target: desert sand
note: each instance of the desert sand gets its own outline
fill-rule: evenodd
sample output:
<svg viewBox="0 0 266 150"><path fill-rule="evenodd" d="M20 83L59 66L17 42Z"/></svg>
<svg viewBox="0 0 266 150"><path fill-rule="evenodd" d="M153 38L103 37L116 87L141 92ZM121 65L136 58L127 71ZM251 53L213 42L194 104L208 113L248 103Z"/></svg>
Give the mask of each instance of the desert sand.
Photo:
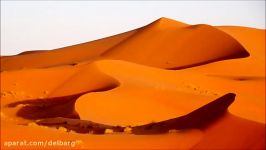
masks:
<svg viewBox="0 0 266 150"><path fill-rule="evenodd" d="M1 149L46 149L178 149L265 149L265 29L259 29L236 26L214 26L203 24L191 25L166 18L161 18L145 26L106 38L52 50L38 51L28 51L12 56L1 56ZM48 147L36 146L7 146L3 144L7 141L24 141L22 140L33 141L60 140L75 141L76 146L52 146Z"/></svg>

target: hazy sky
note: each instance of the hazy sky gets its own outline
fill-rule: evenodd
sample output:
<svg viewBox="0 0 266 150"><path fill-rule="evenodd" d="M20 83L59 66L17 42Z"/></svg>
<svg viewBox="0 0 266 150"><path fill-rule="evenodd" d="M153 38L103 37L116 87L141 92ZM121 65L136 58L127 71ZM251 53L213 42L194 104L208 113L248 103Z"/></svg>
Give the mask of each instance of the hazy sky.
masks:
<svg viewBox="0 0 266 150"><path fill-rule="evenodd" d="M26 50L37 50L54 49L97 39L116 34L137 28L147 24L161 17L171 18L179 21L191 24L207 23L213 25L232 25L245 26L265 29L265 1L230 1L225 1L1 1L1 55L10 55L19 53Z"/></svg>

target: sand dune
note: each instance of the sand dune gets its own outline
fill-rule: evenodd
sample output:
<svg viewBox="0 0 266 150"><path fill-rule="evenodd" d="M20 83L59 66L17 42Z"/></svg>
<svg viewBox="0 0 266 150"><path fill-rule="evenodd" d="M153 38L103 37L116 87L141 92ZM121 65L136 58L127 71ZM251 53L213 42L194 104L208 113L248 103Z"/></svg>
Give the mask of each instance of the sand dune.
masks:
<svg viewBox="0 0 266 150"><path fill-rule="evenodd" d="M191 26L165 18L161 18L156 21L144 27L111 37L95 41L58 49L52 51L44 52L40 55L35 53L31 53L26 56L24 55L19 55L7 58L2 61L2 70L8 70L26 68L33 68L48 67L60 65L67 65L84 61L91 61L97 59L115 59L124 60L161 68L172 69L180 69L226 59L239 58L249 56L248 52L232 37L211 26L202 24L198 25L191 25ZM60 57L60 55L64 55L64 57ZM145 59L149 56L149 60ZM206 55L202 55L203 52Z"/></svg>
<svg viewBox="0 0 266 150"><path fill-rule="evenodd" d="M72 140L77 142L76 147L51 147L49 148L98 149L265 149L265 30L233 26L214 26L202 24L191 25L166 18L161 18L149 24L140 28L106 38L52 50L40 51L28 51L12 56L1 56L1 149L13 149L3 145L5 141L12 140ZM30 149L43 149L43 147L30 146L32 147L15 147Z"/></svg>
<svg viewBox="0 0 266 150"><path fill-rule="evenodd" d="M211 26L202 24L196 25L187 26L180 28L179 23L175 23L170 20L162 18L156 21L142 30L132 36L125 41L105 52L103 55L104 56L110 59L114 59L125 60L142 64L161 68L174 69L179 69L198 65L220 60L233 58L246 57L249 55L241 45L234 39L223 32ZM167 24L173 24L173 27ZM203 52L206 55L202 55ZM214 37L216 38L209 38Z"/></svg>

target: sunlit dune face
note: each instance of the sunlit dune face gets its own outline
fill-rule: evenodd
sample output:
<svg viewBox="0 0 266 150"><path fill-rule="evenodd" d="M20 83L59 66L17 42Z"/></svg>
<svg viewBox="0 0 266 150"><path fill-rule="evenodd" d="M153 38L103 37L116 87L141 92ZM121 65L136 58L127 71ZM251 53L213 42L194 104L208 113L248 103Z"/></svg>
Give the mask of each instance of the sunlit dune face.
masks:
<svg viewBox="0 0 266 150"><path fill-rule="evenodd" d="M124 42L114 47L102 55L109 59L114 59L125 60L156 67L171 69L177 69L195 66L219 60L232 58L245 57L249 56L248 52L234 39L225 33L218 30L211 26L205 25L195 25L191 26L179 27L160 26L160 24L170 24L174 22L166 20L159 20L157 24L152 24L131 37ZM127 48L127 51L123 50Z"/></svg>
<svg viewBox="0 0 266 150"><path fill-rule="evenodd" d="M57 140L73 141L75 145L49 147L64 149L265 149L265 30L241 27L223 26L217 27L203 24L191 25L166 18L161 18L149 24L131 31L98 40L48 51L34 51L24 52L16 56L1 57L1 149L10 148L3 144L7 141L22 140L34 141ZM26 146L25 149L44 149L43 147Z"/></svg>

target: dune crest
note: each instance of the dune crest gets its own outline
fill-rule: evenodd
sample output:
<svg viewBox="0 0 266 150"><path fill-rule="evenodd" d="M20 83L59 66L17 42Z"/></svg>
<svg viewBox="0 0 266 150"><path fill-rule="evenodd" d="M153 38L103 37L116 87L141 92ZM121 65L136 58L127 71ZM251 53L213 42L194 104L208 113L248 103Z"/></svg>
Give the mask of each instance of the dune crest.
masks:
<svg viewBox="0 0 266 150"><path fill-rule="evenodd" d="M180 130L184 129L197 128L204 128L210 124L212 122L218 119L226 112L228 107L233 103L235 97L235 93L229 93L225 95L224 95L213 101L193 111L186 115L160 122L151 123L147 125L143 125L134 127L132 132L136 134L148 134L163 133L167 132L172 129Z"/></svg>
<svg viewBox="0 0 266 150"><path fill-rule="evenodd" d="M176 28L180 28L188 26L188 24L174 20L169 18L163 17L160 18L148 25L145 27L150 27L152 26L160 30L160 29L163 30L171 28L176 29Z"/></svg>
<svg viewBox="0 0 266 150"><path fill-rule="evenodd" d="M229 59L245 57L249 56L249 54L237 41L227 34L219 30L214 27L207 25L198 25L186 26L182 28L178 26L173 28L165 25L161 27L152 24L147 26L136 34L135 34L125 41L107 51L103 54L104 58L109 59L113 59L124 60L134 62L141 64L162 68L169 69L181 69L191 67L225 59ZM158 24L167 24L170 22L166 20L160 20ZM149 59L146 59L148 55ZM216 38L209 38L214 37Z"/></svg>

